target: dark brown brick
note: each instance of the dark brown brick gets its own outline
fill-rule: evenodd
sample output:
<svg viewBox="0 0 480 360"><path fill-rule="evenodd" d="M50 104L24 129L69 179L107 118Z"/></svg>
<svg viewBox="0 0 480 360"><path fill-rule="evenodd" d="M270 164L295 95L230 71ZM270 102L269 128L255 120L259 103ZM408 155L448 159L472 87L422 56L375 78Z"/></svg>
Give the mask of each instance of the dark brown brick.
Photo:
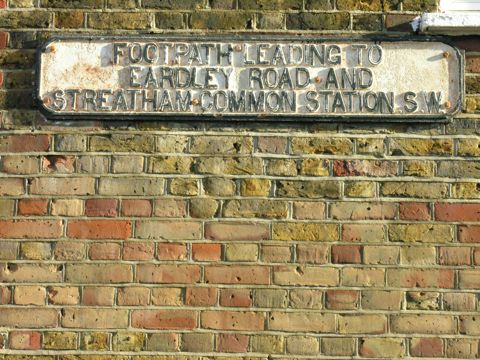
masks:
<svg viewBox="0 0 480 360"><path fill-rule="evenodd" d="M147 0L143 0L143 6L146 8L164 9L177 10L195 10L202 9L206 7L206 1L204 0Z"/></svg>
<svg viewBox="0 0 480 360"><path fill-rule="evenodd" d="M231 9L235 9L236 7L236 0L210 0L210 7L213 9L224 9L226 10Z"/></svg>
<svg viewBox="0 0 480 360"><path fill-rule="evenodd" d="M55 28L82 28L84 24L84 18L85 16L83 12L74 11L76 12L59 12L55 13Z"/></svg>
<svg viewBox="0 0 480 360"><path fill-rule="evenodd" d="M223 11L198 11L191 14L189 26L194 29L224 30L237 30L248 29L252 27L252 14L240 11L231 12Z"/></svg>
<svg viewBox="0 0 480 360"><path fill-rule="evenodd" d="M372 11L382 11L382 2L384 1L378 0L369 0L365 1L351 0L337 0L336 2L338 10L349 10Z"/></svg>
<svg viewBox="0 0 480 360"><path fill-rule="evenodd" d="M155 24L157 28L162 29L168 29L172 30L179 29L184 29L184 18L183 14L179 13L162 12L155 15Z"/></svg>
<svg viewBox="0 0 480 360"><path fill-rule="evenodd" d="M150 15L146 13L138 13L116 12L110 13L92 13L88 15L88 27L95 29L103 30L122 29L129 30L146 29L150 28L150 21L151 23Z"/></svg>
<svg viewBox="0 0 480 360"><path fill-rule="evenodd" d="M94 9L92 8L101 9L103 6L103 0L41 0L40 4L42 7L53 8L76 8L74 9L83 8L87 8Z"/></svg>
<svg viewBox="0 0 480 360"><path fill-rule="evenodd" d="M435 0L391 0L391 3L393 7L397 7L398 8L397 4L401 2L402 4L402 10L405 11L431 12L435 12L437 9L437 1Z"/></svg>
<svg viewBox="0 0 480 360"><path fill-rule="evenodd" d="M277 10L275 11L282 10L302 10L302 0L239 0L239 8L245 10Z"/></svg>
<svg viewBox="0 0 480 360"><path fill-rule="evenodd" d="M467 93L470 94L476 94L480 93L480 76L466 76L465 79L465 88Z"/></svg>
<svg viewBox="0 0 480 360"><path fill-rule="evenodd" d="M364 31L382 31L382 15L372 14L360 14L353 16L352 24L353 30Z"/></svg>
<svg viewBox="0 0 480 360"><path fill-rule="evenodd" d="M333 10L333 0L306 0L305 3L305 9L308 10Z"/></svg>
<svg viewBox="0 0 480 360"><path fill-rule="evenodd" d="M51 20L51 16L48 12L38 11L17 11L15 12L4 12L0 18L0 27L5 28L45 28L50 26Z"/></svg>
<svg viewBox="0 0 480 360"><path fill-rule="evenodd" d="M335 13L297 13L287 14L287 29L296 30L347 30L350 26L350 17L348 13L342 12Z"/></svg>
<svg viewBox="0 0 480 360"><path fill-rule="evenodd" d="M385 28L390 31L409 32L413 32L413 27L412 29L411 23L417 15L392 14L387 14L385 21Z"/></svg>

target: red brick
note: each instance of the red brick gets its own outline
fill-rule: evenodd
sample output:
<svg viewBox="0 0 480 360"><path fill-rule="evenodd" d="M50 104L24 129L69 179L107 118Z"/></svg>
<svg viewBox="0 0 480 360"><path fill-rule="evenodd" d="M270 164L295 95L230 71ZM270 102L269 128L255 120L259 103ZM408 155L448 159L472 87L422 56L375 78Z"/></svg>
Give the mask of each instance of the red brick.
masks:
<svg viewBox="0 0 480 360"><path fill-rule="evenodd" d="M187 258L187 248L185 244L162 243L158 243L157 248L157 258L160 260L183 260Z"/></svg>
<svg viewBox="0 0 480 360"><path fill-rule="evenodd" d="M195 265L162 265L142 264L137 265L137 281L143 283L179 283L192 284L200 281L200 267Z"/></svg>
<svg viewBox="0 0 480 360"><path fill-rule="evenodd" d="M467 56L466 58L466 62L465 66L466 68L466 72L479 73L480 73L480 56L476 55L478 56Z"/></svg>
<svg viewBox="0 0 480 360"><path fill-rule="evenodd" d="M255 312L225 311L203 311L201 314L201 321L202 327L207 329L248 331L263 330L264 328L264 314Z"/></svg>
<svg viewBox="0 0 480 360"><path fill-rule="evenodd" d="M300 263L326 264L328 261L328 257L330 250L329 246L325 245L302 245L298 244L297 247L297 261Z"/></svg>
<svg viewBox="0 0 480 360"><path fill-rule="evenodd" d="M193 329L197 327L196 312L187 310L132 310L132 327L136 328L153 329Z"/></svg>
<svg viewBox="0 0 480 360"><path fill-rule="evenodd" d="M120 244L114 243L96 243L90 245L89 250L89 258L92 260L119 260L120 258L121 247Z"/></svg>
<svg viewBox="0 0 480 360"><path fill-rule="evenodd" d="M131 233L131 224L129 221L115 220L72 220L68 222L67 232L67 236L71 238L82 239L127 239Z"/></svg>
<svg viewBox="0 0 480 360"><path fill-rule="evenodd" d="M125 242L123 248L123 260L149 260L153 259L154 255L154 242Z"/></svg>
<svg viewBox="0 0 480 360"><path fill-rule="evenodd" d="M463 225L458 227L458 238L460 242L465 243L480 243L480 226L472 225Z"/></svg>
<svg viewBox="0 0 480 360"><path fill-rule="evenodd" d="M0 305L5 305L11 303L11 291L9 287L5 287L1 286L0 289Z"/></svg>
<svg viewBox="0 0 480 360"><path fill-rule="evenodd" d="M192 259L199 261L216 261L220 260L221 256L221 244L202 243L204 244L192 244Z"/></svg>
<svg viewBox="0 0 480 360"><path fill-rule="evenodd" d="M249 339L249 335L231 334L218 334L218 340L217 351L221 352L232 353L246 353L248 345Z"/></svg>
<svg viewBox="0 0 480 360"><path fill-rule="evenodd" d="M269 263L283 263L291 261L292 257L292 249L288 246L278 246L262 245L261 249L262 255L262 261Z"/></svg>
<svg viewBox="0 0 480 360"><path fill-rule="evenodd" d="M207 283L218 284L269 284L270 280L269 275L269 268L265 266L225 266L220 265L216 266L209 266L205 267L205 280Z"/></svg>
<svg viewBox="0 0 480 360"><path fill-rule="evenodd" d="M445 221L480 221L480 204L468 203L436 203L435 206L435 214L436 220Z"/></svg>
<svg viewBox="0 0 480 360"><path fill-rule="evenodd" d="M55 155L49 155L43 157L42 162L42 171L46 173L73 173L75 170L75 156Z"/></svg>
<svg viewBox="0 0 480 360"><path fill-rule="evenodd" d="M7 4L6 0L0 0L0 8L6 8Z"/></svg>
<svg viewBox="0 0 480 360"><path fill-rule="evenodd" d="M2 49L6 48L8 41L8 33L6 32L0 32L0 49Z"/></svg>
<svg viewBox="0 0 480 360"><path fill-rule="evenodd" d="M339 310L352 310L358 308L359 300L358 292L353 290L327 290L326 293L326 306L328 309Z"/></svg>
<svg viewBox="0 0 480 360"><path fill-rule="evenodd" d="M345 264L349 264L353 263L356 264L361 263L362 259L362 246L352 245L333 245L331 251L332 259L332 263Z"/></svg>
<svg viewBox="0 0 480 360"><path fill-rule="evenodd" d="M429 203L424 203L406 202L404 203L400 203L400 220L430 220Z"/></svg>
<svg viewBox="0 0 480 360"><path fill-rule="evenodd" d="M12 135L8 136L0 142L4 142L3 147L4 145L7 152L44 152L49 150L50 144L50 135L37 135L23 134L21 135Z"/></svg>
<svg viewBox="0 0 480 360"><path fill-rule="evenodd" d="M20 199L18 202L18 215L28 216L29 215L46 215L48 211L48 199Z"/></svg>
<svg viewBox="0 0 480 360"><path fill-rule="evenodd" d="M20 178L0 178L0 195L21 195L25 193L24 179Z"/></svg>
<svg viewBox="0 0 480 360"><path fill-rule="evenodd" d="M470 247L440 247L439 260L440 265L470 265L471 261L470 254Z"/></svg>
<svg viewBox="0 0 480 360"><path fill-rule="evenodd" d="M89 199L85 201L85 216L111 217L115 217L117 214L117 199Z"/></svg>
<svg viewBox="0 0 480 360"><path fill-rule="evenodd" d="M480 51L480 44L477 36L458 36L460 37L456 37L452 38L452 40L456 46L467 51L473 51L477 52Z"/></svg>
<svg viewBox="0 0 480 360"><path fill-rule="evenodd" d="M423 357L443 357L443 343L442 339L438 338L415 338L411 340L410 352L412 356Z"/></svg>
<svg viewBox="0 0 480 360"><path fill-rule="evenodd" d="M186 305L195 306L210 306L215 305L217 297L217 288L208 288L198 287L196 288L187 288L185 294L185 301Z"/></svg>
<svg viewBox="0 0 480 360"><path fill-rule="evenodd" d="M129 216L146 217L151 216L152 210L152 205L149 200L133 199L131 200L122 200L122 211L121 209L122 216Z"/></svg>
<svg viewBox="0 0 480 360"><path fill-rule="evenodd" d="M62 235L63 227L61 220L20 220L16 221L8 220L0 220L0 238L46 238L44 239L53 238L57 238Z"/></svg>
<svg viewBox="0 0 480 360"><path fill-rule="evenodd" d="M11 349L24 350L39 350L41 347L41 333L32 331L13 331L9 333L9 345Z"/></svg>
<svg viewBox="0 0 480 360"><path fill-rule="evenodd" d="M243 240L247 241L266 240L270 237L269 227L267 224L259 223L225 223L211 222L205 224L205 238L208 239L220 241L225 240Z"/></svg>
<svg viewBox="0 0 480 360"><path fill-rule="evenodd" d="M127 287L125 288L119 288L118 290L117 301L118 305L123 306L135 306L148 305L150 297L150 289L141 287Z"/></svg>
<svg viewBox="0 0 480 360"><path fill-rule="evenodd" d="M252 304L252 297L251 290L247 289L221 289L220 298L220 305L227 307L250 307Z"/></svg>
<svg viewBox="0 0 480 360"><path fill-rule="evenodd" d="M333 163L333 171L335 176L366 176L381 177L394 176L398 174L398 162L394 161L365 160L364 160L335 160Z"/></svg>
<svg viewBox="0 0 480 360"><path fill-rule="evenodd" d="M430 288L436 287L437 288L454 288L455 271L448 269L415 269L387 269L387 281L389 286L400 287L407 287Z"/></svg>
<svg viewBox="0 0 480 360"><path fill-rule="evenodd" d="M115 288L111 287L84 287L83 292L83 297L82 301L83 305L92 306L112 306L114 303Z"/></svg>
<svg viewBox="0 0 480 360"><path fill-rule="evenodd" d="M258 139L258 151L264 153L284 154L286 151L288 141L287 137L270 137L259 136Z"/></svg>
<svg viewBox="0 0 480 360"><path fill-rule="evenodd" d="M477 301L476 294L472 293L453 292L451 293L443 293L443 305L444 305L443 309L449 311L461 311L466 312L471 311L475 311ZM462 322L460 322L459 326L461 333L461 328Z"/></svg>

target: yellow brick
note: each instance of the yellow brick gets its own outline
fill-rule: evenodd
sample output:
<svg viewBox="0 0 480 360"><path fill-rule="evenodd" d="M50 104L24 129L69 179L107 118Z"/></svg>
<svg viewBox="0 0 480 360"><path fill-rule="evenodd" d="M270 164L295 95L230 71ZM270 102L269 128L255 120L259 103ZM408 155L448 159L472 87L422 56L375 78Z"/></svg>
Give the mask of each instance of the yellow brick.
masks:
<svg viewBox="0 0 480 360"><path fill-rule="evenodd" d="M453 241L453 230L450 225L436 224L390 224L388 227L388 232L390 241L434 243L444 243Z"/></svg>
<svg viewBox="0 0 480 360"><path fill-rule="evenodd" d="M268 196L270 193L271 185L271 181L267 179L246 179L242 180L241 187L240 191L242 196L263 196L261 197Z"/></svg>
<svg viewBox="0 0 480 360"><path fill-rule="evenodd" d="M273 240L298 241L334 241L338 240L338 226L335 224L326 224L304 223L273 223Z"/></svg>

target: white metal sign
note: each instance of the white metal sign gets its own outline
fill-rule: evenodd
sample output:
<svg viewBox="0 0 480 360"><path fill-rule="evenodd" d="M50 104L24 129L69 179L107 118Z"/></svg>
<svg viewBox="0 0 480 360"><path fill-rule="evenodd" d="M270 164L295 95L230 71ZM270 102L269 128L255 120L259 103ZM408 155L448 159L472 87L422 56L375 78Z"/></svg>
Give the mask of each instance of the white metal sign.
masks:
<svg viewBox="0 0 480 360"><path fill-rule="evenodd" d="M368 120L443 119L458 111L462 102L462 57L457 49L445 43L437 41L377 40L357 40L263 36L259 37L226 38L148 37L130 38L62 38L49 41L39 50L38 101L47 116L55 118L115 118L190 119L210 117L236 118L251 120L267 119L348 120Z"/></svg>

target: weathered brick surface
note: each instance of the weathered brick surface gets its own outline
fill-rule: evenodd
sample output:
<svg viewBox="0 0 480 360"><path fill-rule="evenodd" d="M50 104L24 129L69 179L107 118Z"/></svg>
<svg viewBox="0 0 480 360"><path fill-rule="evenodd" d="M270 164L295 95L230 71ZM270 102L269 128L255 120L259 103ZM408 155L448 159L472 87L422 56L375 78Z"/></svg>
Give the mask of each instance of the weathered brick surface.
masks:
<svg viewBox="0 0 480 360"><path fill-rule="evenodd" d="M227 120L179 122L174 118L151 121L107 121L100 115L91 121L45 121L32 100L36 47L45 39L67 33L136 35L146 33L211 34L268 33L291 32L304 36L378 35L416 39L410 23L422 12L436 11L438 0L177 0L0 0L0 360L63 360L284 359L416 359L479 358L478 290L480 286L480 163L479 37L472 35L449 38L465 53L465 101L462 114L448 122L343 123L329 119L329 123L267 122L260 118L245 123ZM418 76L427 85L428 77Z"/></svg>

